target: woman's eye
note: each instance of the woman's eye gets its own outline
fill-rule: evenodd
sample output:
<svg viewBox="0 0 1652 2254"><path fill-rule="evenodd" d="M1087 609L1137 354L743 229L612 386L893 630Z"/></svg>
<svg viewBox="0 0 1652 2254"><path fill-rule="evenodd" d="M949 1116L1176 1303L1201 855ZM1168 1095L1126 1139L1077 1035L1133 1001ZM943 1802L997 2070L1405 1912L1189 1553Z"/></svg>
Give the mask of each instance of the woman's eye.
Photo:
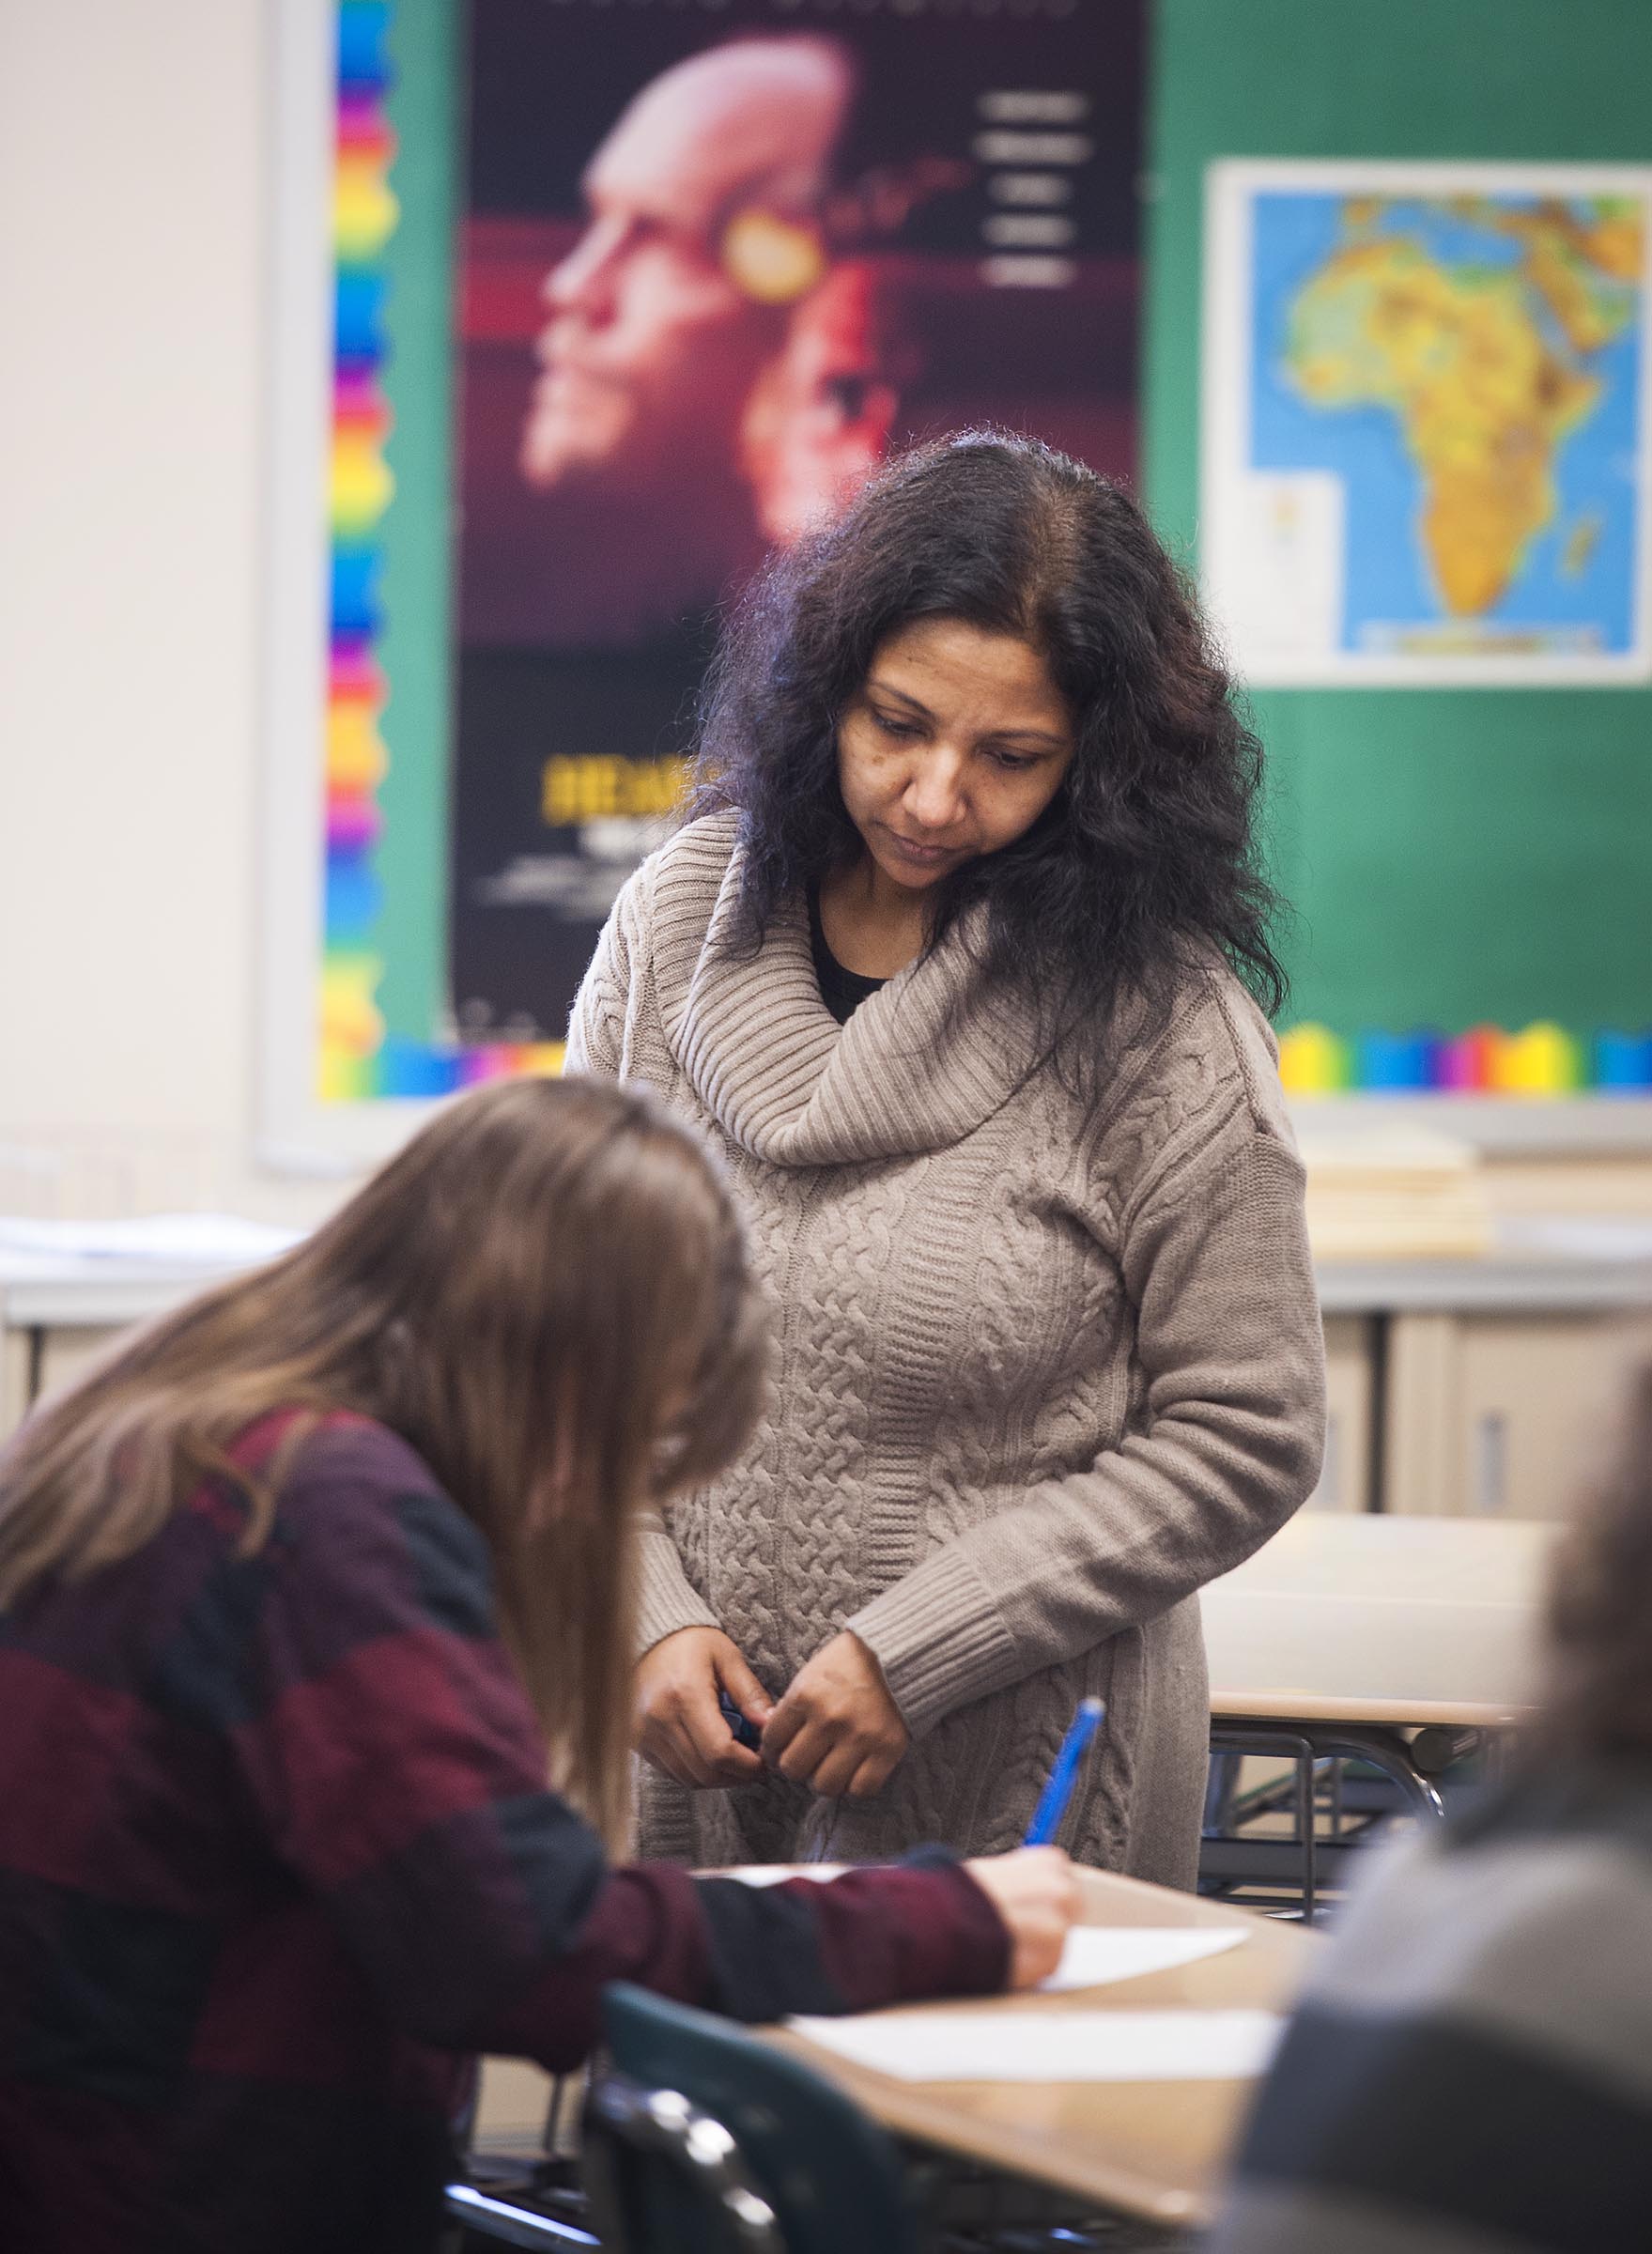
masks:
<svg viewBox="0 0 1652 2254"><path fill-rule="evenodd" d="M1032 757L1002 751L993 751L988 754L1002 770L1012 773L1017 773L1027 770L1037 763Z"/></svg>
<svg viewBox="0 0 1652 2254"><path fill-rule="evenodd" d="M874 711L872 716L877 728L888 736L902 740L909 740L919 733L914 724L894 718Z"/></svg>

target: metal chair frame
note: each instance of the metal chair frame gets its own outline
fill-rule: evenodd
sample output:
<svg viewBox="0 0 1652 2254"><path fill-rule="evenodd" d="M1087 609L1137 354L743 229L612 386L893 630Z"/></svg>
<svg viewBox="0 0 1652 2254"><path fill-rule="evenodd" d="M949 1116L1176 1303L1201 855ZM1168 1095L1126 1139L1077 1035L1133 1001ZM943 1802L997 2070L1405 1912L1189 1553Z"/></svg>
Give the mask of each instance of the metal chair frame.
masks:
<svg viewBox="0 0 1652 2254"><path fill-rule="evenodd" d="M1483 1742L1480 1732L1423 1728L1409 1741L1397 1730L1360 1724L1306 1723L1297 1726L1225 1717L1212 1721L1212 1780L1207 1799L1199 1874L1207 1891L1235 1885L1295 1882L1289 1905L1307 1924L1315 1922L1321 1890L1329 1878L1338 1882L1368 1823L1350 1829L1344 1823L1343 1768L1351 1761L1375 1769L1398 1794L1402 1810L1427 1824L1442 1820L1445 1807L1434 1777ZM1241 1755L1286 1759L1291 1766L1290 1799L1294 1802L1295 1834L1290 1840L1242 1838L1233 1783ZM1332 1821L1330 1837L1319 1837L1317 1824L1318 1781L1322 1774L1329 1782Z"/></svg>
<svg viewBox="0 0 1652 2254"><path fill-rule="evenodd" d="M776 2214L744 2160L734 2138L725 2124L674 2090L649 2088L612 2071L594 2081L587 2099L581 2169L599 2246L622 2249L627 2246L624 2206L615 2172L626 2149L663 2155L681 2172L718 2220L730 2254L786 2254Z"/></svg>

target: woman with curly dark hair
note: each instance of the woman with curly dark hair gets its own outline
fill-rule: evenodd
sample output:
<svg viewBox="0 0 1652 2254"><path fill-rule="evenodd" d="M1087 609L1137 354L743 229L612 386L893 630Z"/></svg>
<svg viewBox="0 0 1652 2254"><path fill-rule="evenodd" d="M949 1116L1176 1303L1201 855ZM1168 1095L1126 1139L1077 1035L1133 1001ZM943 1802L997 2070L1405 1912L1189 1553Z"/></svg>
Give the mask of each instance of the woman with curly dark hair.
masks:
<svg viewBox="0 0 1652 2254"><path fill-rule="evenodd" d="M1251 830L1260 759L1179 576L1131 499L1086 469L1029 440L969 433L896 459L840 519L774 563L732 625L709 692L692 818L623 892L575 1006L570 1066L648 1081L723 1152L780 1323L775 1391L760 1431L734 1466L647 1534L637 1705L648 1850L700 1861L881 1857L921 1836L976 1850L1018 1839L1079 1698L1108 1704L1060 1836L1078 1858L1182 1885L1193 1880L1209 1721L1196 1590L1260 1543L1305 1497L1320 1461L1323 1358L1295 1157L1262 1011L1280 992Z"/></svg>

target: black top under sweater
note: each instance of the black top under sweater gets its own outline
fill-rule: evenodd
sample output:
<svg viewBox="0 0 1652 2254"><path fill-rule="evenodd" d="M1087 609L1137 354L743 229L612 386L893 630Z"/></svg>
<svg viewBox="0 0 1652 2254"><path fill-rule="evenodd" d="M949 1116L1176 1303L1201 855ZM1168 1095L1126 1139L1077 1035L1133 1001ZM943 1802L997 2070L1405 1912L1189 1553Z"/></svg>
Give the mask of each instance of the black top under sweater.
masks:
<svg viewBox="0 0 1652 2254"><path fill-rule="evenodd" d="M840 1025L846 1024L856 1009L888 981L856 973L841 964L832 952L825 934L817 889L811 888L809 897L811 935L813 963L823 1000Z"/></svg>

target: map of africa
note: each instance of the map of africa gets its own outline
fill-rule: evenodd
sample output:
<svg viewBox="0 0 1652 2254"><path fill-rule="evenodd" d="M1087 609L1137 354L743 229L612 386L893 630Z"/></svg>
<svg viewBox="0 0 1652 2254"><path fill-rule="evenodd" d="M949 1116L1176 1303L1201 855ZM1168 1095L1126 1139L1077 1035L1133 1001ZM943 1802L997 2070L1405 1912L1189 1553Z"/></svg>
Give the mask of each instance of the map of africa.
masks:
<svg viewBox="0 0 1652 2254"><path fill-rule="evenodd" d="M1248 483L1228 526L1228 578L1250 577L1238 600L1255 624L1275 571L1274 610L1296 607L1299 640L1318 585L1312 551L1333 543L1336 612L1318 627L1333 656L1393 659L1486 657L1624 660L1637 646L1644 497L1646 210L1645 195L1465 190L1453 193L1257 185L1248 195L1251 260L1242 392L1248 402L1235 468Z"/></svg>

